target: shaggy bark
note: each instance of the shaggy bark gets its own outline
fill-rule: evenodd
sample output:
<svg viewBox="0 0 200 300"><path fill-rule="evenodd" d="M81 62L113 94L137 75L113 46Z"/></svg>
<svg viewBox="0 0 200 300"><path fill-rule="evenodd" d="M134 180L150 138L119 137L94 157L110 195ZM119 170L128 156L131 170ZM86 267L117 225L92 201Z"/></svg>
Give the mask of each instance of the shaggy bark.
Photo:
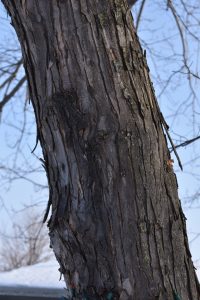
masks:
<svg viewBox="0 0 200 300"><path fill-rule="evenodd" d="M43 151L50 190L49 206L53 205L49 223L51 244L73 299L127 299L142 300L199 299L198 285L188 246L184 217L177 192L177 181L172 167L169 163L170 157L162 127L162 120L154 94L145 57L133 27L133 23L127 4L122 0L54 0L50 1L42 0L17 1L3 0L5 6L10 14L21 44L25 69L29 84L31 97L35 112L39 137Z"/></svg>

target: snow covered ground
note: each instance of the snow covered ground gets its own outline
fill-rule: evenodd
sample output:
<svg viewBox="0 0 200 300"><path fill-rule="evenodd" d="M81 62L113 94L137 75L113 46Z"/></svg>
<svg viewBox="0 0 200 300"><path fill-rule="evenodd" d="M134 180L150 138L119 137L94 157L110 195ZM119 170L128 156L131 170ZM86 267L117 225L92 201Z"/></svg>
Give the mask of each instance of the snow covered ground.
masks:
<svg viewBox="0 0 200 300"><path fill-rule="evenodd" d="M60 275L59 271L58 270L59 267L57 261L53 259L50 259L52 260L44 263L40 263L30 266L24 267L7 272L4 272L0 273L0 287L3 286L14 286L39 287L60 288L64 288L65 286L64 282L63 280L59 281Z"/></svg>
<svg viewBox="0 0 200 300"><path fill-rule="evenodd" d="M31 266L24 267L14 270L8 272L4 272L0 273L0 294L1 292L1 287L5 289L5 287L12 287L35 288L33 287L42 288L46 288L61 289L64 291L65 284L63 280L59 281L60 275L58 270L59 266L56 260L53 257L50 261L43 263L36 264ZM200 281L200 266L197 270L197 274Z"/></svg>

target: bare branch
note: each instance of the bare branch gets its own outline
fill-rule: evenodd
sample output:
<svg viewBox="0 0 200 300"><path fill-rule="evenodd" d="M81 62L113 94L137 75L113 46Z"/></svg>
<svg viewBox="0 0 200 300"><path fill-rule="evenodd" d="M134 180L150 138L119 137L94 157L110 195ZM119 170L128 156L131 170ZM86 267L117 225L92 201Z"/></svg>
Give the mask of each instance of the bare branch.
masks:
<svg viewBox="0 0 200 300"><path fill-rule="evenodd" d="M176 148L176 149L180 147L184 147L198 140L199 138L200 140L200 136L198 136L192 139L188 140L187 140L178 145L173 146ZM171 153L173 151L171 148Z"/></svg>
<svg viewBox="0 0 200 300"><path fill-rule="evenodd" d="M5 95L3 99L0 103L0 112L2 112L3 107L10 99L11 101L11 99L21 87L26 80L26 76L22 77L21 79L12 90L9 94Z"/></svg>
<svg viewBox="0 0 200 300"><path fill-rule="evenodd" d="M19 69L22 64L22 58L20 61L16 63L16 68L11 75L7 78L6 79L0 86L0 90L1 89L7 84L10 84L13 80L13 78L14 80Z"/></svg>
<svg viewBox="0 0 200 300"><path fill-rule="evenodd" d="M136 31L138 31L138 29L141 18L144 7L144 5L146 1L147 0L143 0L140 7L137 19L136 24Z"/></svg>

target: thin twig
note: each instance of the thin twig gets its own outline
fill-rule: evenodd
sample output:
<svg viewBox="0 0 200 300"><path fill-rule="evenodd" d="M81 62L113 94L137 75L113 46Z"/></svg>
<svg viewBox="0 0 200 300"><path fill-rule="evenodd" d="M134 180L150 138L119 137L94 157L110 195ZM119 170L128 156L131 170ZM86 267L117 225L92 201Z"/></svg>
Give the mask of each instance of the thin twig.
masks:
<svg viewBox="0 0 200 300"><path fill-rule="evenodd" d="M183 142L180 144L174 146L176 149L180 147L184 147L198 140L199 138L200 140L200 136L198 136L192 139L188 140L187 140ZM169 150L172 151L173 151L173 149Z"/></svg>
<svg viewBox="0 0 200 300"><path fill-rule="evenodd" d="M0 103L0 112L1 112L3 107L15 94L20 88L26 80L26 76L24 76L16 85L9 94L5 95L3 99Z"/></svg>
<svg viewBox="0 0 200 300"><path fill-rule="evenodd" d="M168 138L170 142L172 147L172 151L173 151L177 159L180 169L183 171L183 169L181 161L178 154L176 150L176 146L175 146L173 141L170 135L168 129L169 131L169 127L166 122L161 112L162 119L162 123Z"/></svg>
<svg viewBox="0 0 200 300"><path fill-rule="evenodd" d="M12 74L0 85L0 89L1 89L7 84L13 81L13 80L16 76L17 73L19 69L22 64L22 58L16 65L16 67Z"/></svg>
<svg viewBox="0 0 200 300"><path fill-rule="evenodd" d="M146 1L147 0L143 0L140 7L137 19L136 24L136 33L138 30L139 25L141 18L141 16L143 11L144 5Z"/></svg>

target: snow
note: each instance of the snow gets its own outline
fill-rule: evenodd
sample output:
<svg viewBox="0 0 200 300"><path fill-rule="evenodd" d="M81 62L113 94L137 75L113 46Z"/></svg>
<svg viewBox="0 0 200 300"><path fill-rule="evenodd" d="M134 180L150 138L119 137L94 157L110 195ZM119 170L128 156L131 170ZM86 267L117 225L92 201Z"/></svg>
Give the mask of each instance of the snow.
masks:
<svg viewBox="0 0 200 300"><path fill-rule="evenodd" d="M0 273L0 286L17 287L29 287L33 288L34 287L41 288L41 287L58 289L64 289L65 285L64 281L62 280L59 281L60 275L58 270L59 266L56 260L52 259L50 261L36 264L31 266L24 267L7 272ZM200 268L197 268L197 275L200 280Z"/></svg>
<svg viewBox="0 0 200 300"><path fill-rule="evenodd" d="M200 267L198 267L196 271L197 276L200 282Z"/></svg>
<svg viewBox="0 0 200 300"><path fill-rule="evenodd" d="M59 267L57 261L51 260L51 261L40 263L30 266L24 267L7 272L4 272L0 273L0 286L16 286L35 287L39 287L60 288L64 288L65 284L63 280L59 281L60 275L59 271L58 270Z"/></svg>

